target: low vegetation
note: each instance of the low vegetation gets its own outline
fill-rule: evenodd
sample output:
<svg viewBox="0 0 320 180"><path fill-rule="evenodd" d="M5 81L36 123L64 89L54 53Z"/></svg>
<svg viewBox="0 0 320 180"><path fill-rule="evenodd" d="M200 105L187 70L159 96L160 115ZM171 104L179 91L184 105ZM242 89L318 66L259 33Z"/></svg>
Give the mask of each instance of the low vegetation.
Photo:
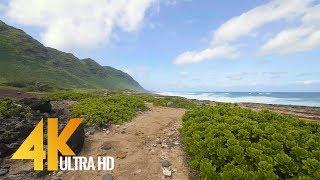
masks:
<svg viewBox="0 0 320 180"><path fill-rule="evenodd" d="M103 92L98 92L91 90L92 91L87 90L87 91L66 90L67 91L58 91L50 93L48 93L43 97L41 98L53 101L68 100L76 101L80 101L80 100L98 96Z"/></svg>
<svg viewBox="0 0 320 180"><path fill-rule="evenodd" d="M100 125L105 124L110 122L115 123L121 123L130 120L135 116L138 111L142 111L147 110L143 100L139 99L138 97L121 95L114 95L106 97L94 97L83 99L78 103L73 106L71 110L74 117L80 117L84 118L85 122L89 124L95 124Z"/></svg>
<svg viewBox="0 0 320 180"><path fill-rule="evenodd" d="M13 101L12 100L0 99L0 117L9 118L13 116L18 116L22 117L26 119L30 119L32 115L31 108L28 106L22 106L17 104Z"/></svg>
<svg viewBox="0 0 320 180"><path fill-rule="evenodd" d="M293 117L281 115L268 111L263 111L257 112L232 105L218 105L216 106L206 106L193 109L187 112L183 119L183 126L181 130L183 143L184 143L186 152L191 156L190 165L198 171L202 179L289 179L293 178L306 179L320 179L320 125L317 123L307 122Z"/></svg>
<svg viewBox="0 0 320 180"><path fill-rule="evenodd" d="M17 114L19 111L19 107L11 101L7 100L0 100L0 116L5 117L9 117L13 115L13 114Z"/></svg>
<svg viewBox="0 0 320 180"><path fill-rule="evenodd" d="M130 120L135 116L137 111L143 111L147 109L145 102L149 102L159 106L168 106L170 103L170 107L185 108L189 109L196 107L196 104L189 100L185 98L175 97L171 98L167 97L158 97L148 94L134 94L133 92L97 90L69 90L65 91L59 91L46 94L43 98L49 100L53 100L57 101L62 100L70 100L78 102L71 109L73 117L83 117L86 123L91 124L96 124L100 125L111 122L114 123L121 123Z"/></svg>
<svg viewBox="0 0 320 180"><path fill-rule="evenodd" d="M181 97L167 97L148 95L139 95L137 96L144 100L148 102L150 102L157 106L168 106L178 108L182 108L189 109L197 107L196 103L195 103L188 99Z"/></svg>
<svg viewBox="0 0 320 180"><path fill-rule="evenodd" d="M163 98L157 98L152 102L156 105L160 106L164 106L168 105L169 102L172 102L172 107L181 108L190 109L196 107L197 105L193 102L192 101L185 98L179 97L167 97Z"/></svg>

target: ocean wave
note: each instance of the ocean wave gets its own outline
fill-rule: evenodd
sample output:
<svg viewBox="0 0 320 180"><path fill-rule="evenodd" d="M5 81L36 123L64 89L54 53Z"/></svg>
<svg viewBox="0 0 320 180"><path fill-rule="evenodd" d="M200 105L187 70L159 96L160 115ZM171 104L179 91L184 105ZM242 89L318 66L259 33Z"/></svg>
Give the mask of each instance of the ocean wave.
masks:
<svg viewBox="0 0 320 180"><path fill-rule="evenodd" d="M285 97L286 98L278 97L274 97L273 98L272 93L258 93L259 95L258 96L253 94L252 92L239 95L239 93L204 93L194 94L190 93L172 92L161 92L160 95L173 96L177 96L184 97L190 99L205 100L209 100L219 102L239 103L244 102L256 103L271 104L296 105L311 106L320 106L320 102L307 100L295 97L289 97L291 98Z"/></svg>

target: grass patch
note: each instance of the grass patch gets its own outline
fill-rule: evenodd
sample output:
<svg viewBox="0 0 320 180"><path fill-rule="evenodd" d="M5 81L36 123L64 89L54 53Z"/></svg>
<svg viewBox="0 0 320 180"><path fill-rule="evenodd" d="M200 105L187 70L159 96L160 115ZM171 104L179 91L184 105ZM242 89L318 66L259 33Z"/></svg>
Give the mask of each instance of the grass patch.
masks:
<svg viewBox="0 0 320 180"><path fill-rule="evenodd" d="M306 179L320 179L320 127L319 123L307 122L294 117L282 115L265 110L258 112L232 105L218 105L216 106L205 106L193 109L187 112L183 119L183 127L181 128L182 140L185 146L185 150L190 157L190 165L199 172L202 179L289 179L293 178Z"/></svg>

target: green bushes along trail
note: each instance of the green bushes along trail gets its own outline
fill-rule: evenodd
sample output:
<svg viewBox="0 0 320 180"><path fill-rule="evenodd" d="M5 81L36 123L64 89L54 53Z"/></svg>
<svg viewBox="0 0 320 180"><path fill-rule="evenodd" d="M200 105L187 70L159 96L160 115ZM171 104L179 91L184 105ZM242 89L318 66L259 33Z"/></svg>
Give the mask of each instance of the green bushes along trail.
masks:
<svg viewBox="0 0 320 180"><path fill-rule="evenodd" d="M168 98L170 97L156 97L152 95L146 94L133 94L127 95L123 92L110 91L96 90L71 90L67 91L59 91L46 94L43 98L49 100L54 100L58 101L63 100L67 100L78 101L72 106L71 111L74 117L83 117L86 123L91 124L96 124L101 125L105 123L111 122L116 123L121 123L130 120L135 116L137 111L143 111L147 109L145 102L149 102L155 105L160 106L167 106L168 103L172 103L170 107L184 108L188 109L196 107L196 104L189 100L184 98L176 97Z"/></svg>
<svg viewBox="0 0 320 180"><path fill-rule="evenodd" d="M186 113L183 120L183 126L181 130L182 138L185 148L191 159L190 163L192 167L198 170L202 179L287 179L291 178L316 179L320 179L320 124L300 120L293 117L281 115L267 111L263 111L257 112L231 105L218 105L216 106L205 106L193 109Z"/></svg>
<svg viewBox="0 0 320 180"><path fill-rule="evenodd" d="M115 95L108 97L99 97L83 99L78 103L73 106L71 110L74 117L83 117L86 123L93 124L101 125L109 122L116 123L121 123L130 120L135 116L137 111L141 111L148 110L144 103L144 101L136 97L133 96Z"/></svg>

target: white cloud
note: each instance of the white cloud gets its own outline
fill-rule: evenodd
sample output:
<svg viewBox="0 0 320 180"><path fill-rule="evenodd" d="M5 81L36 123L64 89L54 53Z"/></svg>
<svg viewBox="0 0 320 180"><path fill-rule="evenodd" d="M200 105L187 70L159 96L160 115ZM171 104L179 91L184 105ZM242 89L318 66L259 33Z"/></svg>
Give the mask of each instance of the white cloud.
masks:
<svg viewBox="0 0 320 180"><path fill-rule="evenodd" d="M252 36L255 30L259 28L268 23L279 20L295 18L301 16L307 9L312 0L274 0L267 3L259 6L248 11L244 13L239 16L232 18L223 24L216 30L214 31L212 40L209 47L204 50L200 51L188 51L181 54L174 60L175 64L179 64L198 63L206 60L220 58L227 58L234 57L239 55L238 45L231 45L231 43L237 40L241 37L248 36ZM229 47L227 51L225 47Z"/></svg>
<svg viewBox="0 0 320 180"><path fill-rule="evenodd" d="M235 58L238 56L238 52L236 47L226 45L224 46L210 47L204 50L200 51L188 51L181 54L175 59L174 63L178 65L185 64L189 64L196 63L200 62L204 60L216 58L225 58L223 57L230 58Z"/></svg>
<svg viewBox="0 0 320 180"><path fill-rule="evenodd" d="M162 1L165 5L170 6L175 6L179 3L184 2L190 2L193 0L161 0L161 3Z"/></svg>
<svg viewBox="0 0 320 180"><path fill-rule="evenodd" d="M137 31L141 25L147 9L151 7L153 0L77 0L53 0L55 1L47 0L11 0L9 3L6 14L10 18L18 23L34 26L42 27L44 30L42 37L42 41L45 45L64 50L69 50L77 48L91 48L102 44L106 44L110 41L111 33L117 28L127 32Z"/></svg>
<svg viewBox="0 0 320 180"><path fill-rule="evenodd" d="M319 84L320 82L320 80L305 80L303 81L295 81L295 83L300 84L306 85L310 85Z"/></svg>
<svg viewBox="0 0 320 180"><path fill-rule="evenodd" d="M316 47L320 46L320 4L311 8L310 7L304 16L303 15L302 21L300 26L284 30L280 32L274 37L267 41L262 47L260 51L263 54L275 54L273 53L283 54L293 52L305 51L310 50Z"/></svg>
<svg viewBox="0 0 320 180"><path fill-rule="evenodd" d="M310 1L311 0L274 0L270 2L252 9L240 15L229 20L218 28L214 33L214 37L212 43L215 44L223 43L232 41L240 37L244 36L248 36L254 30L268 23L278 20L291 18L298 15L301 15L305 10Z"/></svg>

